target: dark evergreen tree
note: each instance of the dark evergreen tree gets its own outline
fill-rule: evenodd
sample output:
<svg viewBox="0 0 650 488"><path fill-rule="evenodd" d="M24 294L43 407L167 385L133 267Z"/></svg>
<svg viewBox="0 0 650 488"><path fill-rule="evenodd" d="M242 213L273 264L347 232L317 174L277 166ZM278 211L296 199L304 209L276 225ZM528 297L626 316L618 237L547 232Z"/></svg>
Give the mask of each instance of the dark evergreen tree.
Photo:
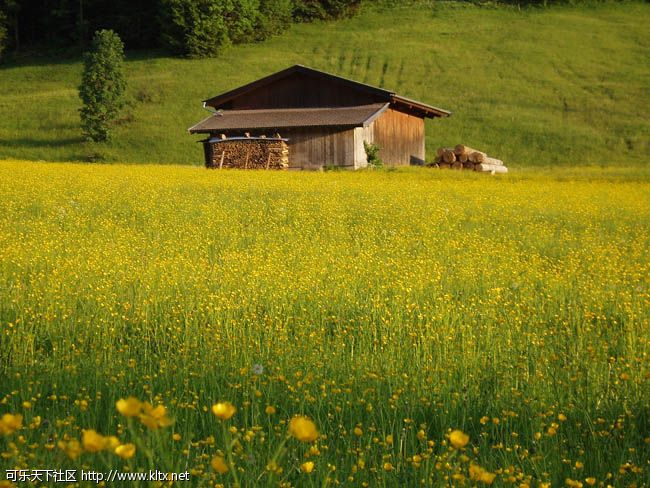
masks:
<svg viewBox="0 0 650 488"><path fill-rule="evenodd" d="M162 22L163 30L162 39L166 46L176 52L192 57L213 56L219 54L222 48L230 42L224 11L223 3L218 0L162 0Z"/></svg>
<svg viewBox="0 0 650 488"><path fill-rule="evenodd" d="M2 60L2 56L7 46L7 31L6 24L7 18L5 13L0 9L0 60Z"/></svg>
<svg viewBox="0 0 650 488"><path fill-rule="evenodd" d="M83 132L87 139L97 142L107 141L109 137L111 125L117 117L124 104L124 94L126 87L123 69L124 54L122 41L116 33L111 30L102 30L96 32L89 52L84 55L84 68L81 84L79 88L79 95L83 103L80 113Z"/></svg>

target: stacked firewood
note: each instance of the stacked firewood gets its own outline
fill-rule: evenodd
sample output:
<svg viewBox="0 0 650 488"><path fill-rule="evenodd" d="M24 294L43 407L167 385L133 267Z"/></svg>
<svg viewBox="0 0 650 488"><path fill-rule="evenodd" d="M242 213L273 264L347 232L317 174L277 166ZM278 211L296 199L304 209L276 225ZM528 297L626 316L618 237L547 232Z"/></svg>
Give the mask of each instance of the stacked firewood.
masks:
<svg viewBox="0 0 650 488"><path fill-rule="evenodd" d="M502 160L490 157L486 153L458 143L453 149L441 147L437 149L437 157L432 166L440 168L448 168L462 170L471 170L480 172L499 173L507 173L508 171Z"/></svg>
<svg viewBox="0 0 650 488"><path fill-rule="evenodd" d="M261 137L249 138L223 138L208 143L208 167L213 168L263 169L286 169L289 165L289 149L287 143L279 137L272 138Z"/></svg>

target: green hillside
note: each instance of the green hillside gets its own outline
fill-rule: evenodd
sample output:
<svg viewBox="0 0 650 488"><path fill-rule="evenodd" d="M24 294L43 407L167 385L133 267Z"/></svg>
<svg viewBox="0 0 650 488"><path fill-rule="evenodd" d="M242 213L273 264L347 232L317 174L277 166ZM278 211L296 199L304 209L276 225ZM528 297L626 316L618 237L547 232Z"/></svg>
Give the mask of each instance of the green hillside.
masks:
<svg viewBox="0 0 650 488"><path fill-rule="evenodd" d="M457 3L446 3L435 7L419 5L388 10L366 8L359 16L344 21L293 26L287 34L264 43L233 47L218 59L190 60L130 52L127 58L130 105L110 144L97 145L84 142L79 128L77 87L81 72L81 60L23 59L0 70L0 157L39 160L91 160L201 164L203 151L185 129L207 115L201 108L201 100L286 67L296 62L397 91L401 94L453 111L452 118L427 122L428 159L432 159L434 147L464 142L504 159L509 166L587 164L637 165L650 163L650 125L645 110L650 101L650 36L645 19L650 18L650 4L630 3L520 10L512 7L486 7Z"/></svg>

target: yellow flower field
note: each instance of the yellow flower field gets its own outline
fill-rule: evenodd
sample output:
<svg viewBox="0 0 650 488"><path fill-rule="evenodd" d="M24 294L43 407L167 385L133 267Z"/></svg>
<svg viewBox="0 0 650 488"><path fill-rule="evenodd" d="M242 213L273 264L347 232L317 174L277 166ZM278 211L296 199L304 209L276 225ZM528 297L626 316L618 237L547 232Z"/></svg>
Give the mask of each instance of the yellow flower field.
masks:
<svg viewBox="0 0 650 488"><path fill-rule="evenodd" d="M0 487L9 486L5 470L82 469L99 471L189 473L189 486L576 486L647 486L650 482L650 327L649 291L650 179L644 170L586 168L516 173L502 177L422 169L319 173L211 171L190 167L58 164L0 161L0 481Z"/></svg>

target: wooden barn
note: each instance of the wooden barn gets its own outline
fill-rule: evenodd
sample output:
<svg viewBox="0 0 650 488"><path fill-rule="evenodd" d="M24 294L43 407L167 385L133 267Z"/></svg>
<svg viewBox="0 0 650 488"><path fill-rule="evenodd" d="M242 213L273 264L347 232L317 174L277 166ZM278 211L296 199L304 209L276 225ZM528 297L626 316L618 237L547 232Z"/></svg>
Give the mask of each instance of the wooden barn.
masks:
<svg viewBox="0 0 650 488"><path fill-rule="evenodd" d="M329 165L356 169L368 166L364 142L376 144L380 149L379 155L386 165L422 165L425 160L425 118L448 117L450 112L398 95L391 91L371 86L299 65L284 70L204 101L204 107L216 112L189 129L191 134L205 134L209 137L203 141L207 167L318 169Z"/></svg>

